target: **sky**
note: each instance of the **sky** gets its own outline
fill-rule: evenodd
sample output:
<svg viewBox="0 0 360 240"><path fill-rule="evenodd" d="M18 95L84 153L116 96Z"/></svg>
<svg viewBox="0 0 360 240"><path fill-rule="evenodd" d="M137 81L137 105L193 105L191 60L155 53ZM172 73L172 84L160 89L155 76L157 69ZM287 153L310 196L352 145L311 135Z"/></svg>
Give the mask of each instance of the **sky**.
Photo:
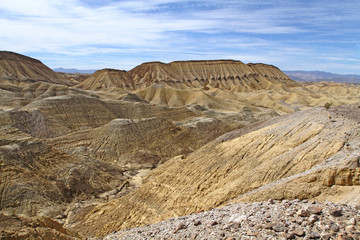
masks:
<svg viewBox="0 0 360 240"><path fill-rule="evenodd" d="M51 68L61 67L65 68L92 69L112 68L128 70L144 62L159 61L230 59L239 60L245 63L263 63L275 65L283 70L317 70L343 74L360 74L360 0L203 0L101 0L0 0L0 50L12 51L38 59Z"/></svg>

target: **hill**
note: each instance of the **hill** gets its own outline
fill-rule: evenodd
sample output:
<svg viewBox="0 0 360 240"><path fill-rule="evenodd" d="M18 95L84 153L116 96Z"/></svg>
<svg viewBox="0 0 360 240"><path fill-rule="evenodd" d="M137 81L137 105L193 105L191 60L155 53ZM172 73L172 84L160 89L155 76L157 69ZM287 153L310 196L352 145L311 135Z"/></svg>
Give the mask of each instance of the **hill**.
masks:
<svg viewBox="0 0 360 240"><path fill-rule="evenodd" d="M116 87L126 89L134 89L133 81L129 75L126 71L117 70L113 69L103 69L97 71L93 74L77 85L75 86L78 88L86 89L91 90L96 90L103 89L112 88Z"/></svg>
<svg viewBox="0 0 360 240"><path fill-rule="evenodd" d="M1 82L8 81L13 83L20 82L32 82L39 81L51 83L69 85L73 85L73 83L69 81L64 78L59 74L55 72L46 66L38 60L22 55L12 52L4 51L0 51L0 78Z"/></svg>

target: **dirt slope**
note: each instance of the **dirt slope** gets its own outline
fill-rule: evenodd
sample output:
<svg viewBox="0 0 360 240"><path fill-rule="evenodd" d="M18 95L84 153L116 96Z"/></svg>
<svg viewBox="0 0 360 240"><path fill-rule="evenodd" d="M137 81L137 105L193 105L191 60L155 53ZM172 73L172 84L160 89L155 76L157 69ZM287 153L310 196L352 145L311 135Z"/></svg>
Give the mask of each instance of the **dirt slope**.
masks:
<svg viewBox="0 0 360 240"><path fill-rule="evenodd" d="M323 192L329 191L336 182L329 184L327 175L319 174L313 179L312 173L323 173L331 170L337 176L336 169L351 168L354 172L358 168L359 144L359 117L348 118L339 111L328 111L323 108L315 108L304 112L299 112L280 117L274 120L246 129L225 135L199 149L184 159L174 158L152 171L144 185L133 192L119 199L95 207L82 213L82 220L72 226L84 234L104 235L112 231L151 223L201 210L219 206L246 193L268 184L268 191L272 194L264 194L262 198L304 198L321 196ZM354 107L343 110L347 112L353 112L355 117L360 115L360 108ZM349 191L333 201L340 202L353 193ZM288 186L280 181L289 181L296 179L297 183L291 185L291 192ZM349 181L354 185L358 185L359 181Z"/></svg>

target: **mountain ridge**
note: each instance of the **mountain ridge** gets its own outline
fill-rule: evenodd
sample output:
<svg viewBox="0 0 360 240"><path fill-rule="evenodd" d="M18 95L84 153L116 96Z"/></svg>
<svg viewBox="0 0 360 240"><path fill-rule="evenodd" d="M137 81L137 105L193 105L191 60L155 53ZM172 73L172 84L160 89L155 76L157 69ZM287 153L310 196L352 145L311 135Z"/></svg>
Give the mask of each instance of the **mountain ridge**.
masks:
<svg viewBox="0 0 360 240"><path fill-rule="evenodd" d="M297 81L305 81L309 82L314 81L318 82L319 81L331 81L345 83L360 83L360 75L352 74L338 74L329 72L321 71L314 71L292 70L285 70L284 73L285 73L294 80Z"/></svg>
<svg viewBox="0 0 360 240"><path fill-rule="evenodd" d="M240 61L234 60L191 60L189 61L174 61L169 63L157 62L147 62L139 65L128 71L117 70L115 71L122 72L122 76L117 76L117 78L112 80L106 76L110 71L116 70L103 69L96 72L84 81L77 85L77 87L92 90L101 89L105 89L111 87L117 87L127 89L138 89L148 87L152 84L161 84L170 86L170 87L183 89L188 88L202 88L206 89L213 88L224 88L229 90L241 85L246 89L267 89L272 87L277 84L282 84L285 86L297 86L297 84L288 77L278 68L274 66L260 63L255 63L245 64ZM90 86L96 86L96 89L94 89ZM102 80L104 84L99 84Z"/></svg>
<svg viewBox="0 0 360 240"><path fill-rule="evenodd" d="M69 86L73 85L73 83L62 76L62 75L55 72L38 60L33 58L16 53L8 51L0 51L0 78L4 81L9 81L12 83L17 84L21 82L34 82L38 81L57 84L61 84Z"/></svg>

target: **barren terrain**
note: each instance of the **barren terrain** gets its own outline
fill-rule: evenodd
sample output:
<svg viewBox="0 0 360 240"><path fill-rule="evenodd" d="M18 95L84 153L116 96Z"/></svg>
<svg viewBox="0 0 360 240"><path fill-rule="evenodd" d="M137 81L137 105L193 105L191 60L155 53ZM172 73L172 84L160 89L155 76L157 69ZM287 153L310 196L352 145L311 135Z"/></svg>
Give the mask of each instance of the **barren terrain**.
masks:
<svg viewBox="0 0 360 240"><path fill-rule="evenodd" d="M338 225L338 231L330 232L331 237L350 236L357 239L359 212L353 208L360 205L359 191L360 123L360 85L337 83L296 83L275 66L263 64L246 64L233 60L158 62L145 63L128 71L109 69L100 70L91 75L73 76L54 72L38 60L10 52L0 52L0 237L5 239L50 238L74 239L98 236L103 237L116 231L155 223L172 218L169 222L107 236L111 240L127 234L134 239L160 237L180 239L191 237L204 238L243 236L247 238L284 236L302 227L306 237L315 232L324 236L333 223ZM284 231L254 229L250 221L263 224L263 217L274 212L273 207L286 211L306 209L311 206L310 201L324 210L310 227L292 222L291 215L270 217L270 221L290 222ZM226 226L233 223L232 216L245 209L264 209L264 214L255 218L245 213L247 220L239 222L239 226L247 226L245 233ZM340 206L345 213L339 218L333 218L329 210ZM177 219L173 218L229 205L225 208ZM203 224L199 228L188 222L196 218ZM298 217L307 223L312 214ZM347 220L356 219L354 224L343 223ZM184 219L184 227L174 231ZM258 202L253 205L236 202ZM270 199L276 199L275 204L266 202Z"/></svg>

